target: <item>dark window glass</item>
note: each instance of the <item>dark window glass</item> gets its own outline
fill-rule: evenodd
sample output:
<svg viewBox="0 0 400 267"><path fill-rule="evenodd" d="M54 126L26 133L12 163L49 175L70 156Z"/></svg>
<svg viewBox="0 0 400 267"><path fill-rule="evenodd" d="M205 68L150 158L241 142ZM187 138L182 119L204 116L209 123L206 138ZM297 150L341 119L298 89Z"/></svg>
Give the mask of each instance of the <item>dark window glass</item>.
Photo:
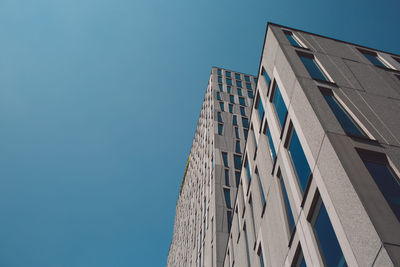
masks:
<svg viewBox="0 0 400 267"><path fill-rule="evenodd" d="M225 71L226 78L227 77L231 78L229 77L231 77L231 72L227 71Z"/></svg>
<svg viewBox="0 0 400 267"><path fill-rule="evenodd" d="M258 97L257 107L260 121L262 121L264 114L264 109L263 105L260 95L260 93Z"/></svg>
<svg viewBox="0 0 400 267"><path fill-rule="evenodd" d="M271 81L271 80L265 69L263 67L262 71L263 69L262 73L263 71L263 75L265 79L267 86L267 88L269 88Z"/></svg>
<svg viewBox="0 0 400 267"><path fill-rule="evenodd" d="M240 107L240 111L242 116L246 116L245 112L245 108L244 107Z"/></svg>
<svg viewBox="0 0 400 267"><path fill-rule="evenodd" d="M268 139L270 154L273 162L275 161L276 157L276 153L273 142L271 134L269 127L268 126L266 133Z"/></svg>
<svg viewBox="0 0 400 267"><path fill-rule="evenodd" d="M226 186L230 186L229 179L229 170L227 169L225 169L225 184Z"/></svg>
<svg viewBox="0 0 400 267"><path fill-rule="evenodd" d="M289 147L289 152L294 168L296 174L302 191L303 193L307 185L311 172L309 165L306 158L302 147L296 132L294 128L293 129L293 130Z"/></svg>
<svg viewBox="0 0 400 267"><path fill-rule="evenodd" d="M285 104L279 88L276 84L275 91L273 98L273 103L275 107L276 113L281 127L283 127L284 122L287 114L287 108Z"/></svg>
<svg viewBox="0 0 400 267"><path fill-rule="evenodd" d="M395 174L391 167L384 163L377 163L369 161L363 159L364 163L375 182L398 219L400 222L400 180Z"/></svg>
<svg viewBox="0 0 400 267"><path fill-rule="evenodd" d="M240 145L240 141L236 141L235 150L236 153L241 153Z"/></svg>
<svg viewBox="0 0 400 267"><path fill-rule="evenodd" d="M284 31L286 32L284 32L291 45L297 47L302 47L294 37L292 33L290 32Z"/></svg>
<svg viewBox="0 0 400 267"><path fill-rule="evenodd" d="M227 92L230 93L231 93L231 86L227 86Z"/></svg>
<svg viewBox="0 0 400 267"><path fill-rule="evenodd" d="M295 225L294 219L291 208L284 181L282 176L280 172L279 174L279 178L282 192L284 201L284 207L287 220L289 228L290 234L293 230Z"/></svg>
<svg viewBox="0 0 400 267"><path fill-rule="evenodd" d="M237 87L242 87L242 82L238 80L236 80L236 83Z"/></svg>
<svg viewBox="0 0 400 267"><path fill-rule="evenodd" d="M245 81L248 82L250 82L250 77L246 75L243 77L245 77ZM400 64L400 61L399 62Z"/></svg>
<svg viewBox="0 0 400 267"><path fill-rule="evenodd" d="M233 125L237 126L237 116L235 115L233 115Z"/></svg>
<svg viewBox="0 0 400 267"><path fill-rule="evenodd" d="M241 79L240 74L236 73L235 74L235 79L240 80Z"/></svg>
<svg viewBox="0 0 400 267"><path fill-rule="evenodd" d="M239 135L238 127L234 127L235 131L235 134L236 138L240 138Z"/></svg>
<svg viewBox="0 0 400 267"><path fill-rule="evenodd" d="M245 106L246 106L245 99L243 97L239 97L239 101L240 105Z"/></svg>
<svg viewBox="0 0 400 267"><path fill-rule="evenodd" d="M249 247L248 236L247 232L246 225L244 225L243 230L245 235L246 247L247 258L248 266L250 266L250 254Z"/></svg>
<svg viewBox="0 0 400 267"><path fill-rule="evenodd" d="M237 91L239 96L242 96L242 89L238 88Z"/></svg>
<svg viewBox="0 0 400 267"><path fill-rule="evenodd" d="M353 119L350 116L343 108L338 102L332 94L323 94L324 97L326 101L330 107L332 111L346 133L359 136L366 136L364 132L360 129Z"/></svg>
<svg viewBox="0 0 400 267"><path fill-rule="evenodd" d="M325 207L321 200L319 200L319 204L316 206L320 206L319 208L317 207L313 224L314 231L318 242L321 255L325 262L325 266L338 266L343 267L347 265L340 247L335 233L328 215Z"/></svg>
<svg viewBox="0 0 400 267"><path fill-rule="evenodd" d="M246 87L248 90L252 90L252 87L251 83L246 83Z"/></svg>
<svg viewBox="0 0 400 267"><path fill-rule="evenodd" d="M230 101L233 105L235 103L234 98L234 96L232 95L230 95Z"/></svg>
<svg viewBox="0 0 400 267"><path fill-rule="evenodd" d="M219 102L221 111L224 111L224 103L223 102Z"/></svg>
<svg viewBox="0 0 400 267"><path fill-rule="evenodd" d="M235 169L240 170L241 168L241 160L242 160L240 155L234 155L234 165Z"/></svg>
<svg viewBox="0 0 400 267"><path fill-rule="evenodd" d="M227 78L226 81L227 84L231 86L232 84L232 80Z"/></svg>
<svg viewBox="0 0 400 267"><path fill-rule="evenodd" d="M248 128L249 128L249 122L247 118L243 117L242 116L242 121L243 127Z"/></svg>
<svg viewBox="0 0 400 267"><path fill-rule="evenodd" d="M247 139L248 133L248 129L245 128L244 130L243 128L244 134L245 139Z"/></svg>
<svg viewBox="0 0 400 267"><path fill-rule="evenodd" d="M226 152L222 152L223 162L225 167L229 167L228 164L227 153Z"/></svg>
<svg viewBox="0 0 400 267"><path fill-rule="evenodd" d="M223 88L222 84L219 84L219 89L222 93L223 92Z"/></svg>
<svg viewBox="0 0 400 267"><path fill-rule="evenodd" d="M221 135L223 134L223 124L219 123L218 126L218 134Z"/></svg>
<svg viewBox="0 0 400 267"><path fill-rule="evenodd" d="M252 132L253 132L254 141L256 148L256 150L258 146L256 137L254 129Z"/></svg>
<svg viewBox="0 0 400 267"><path fill-rule="evenodd" d="M265 194L264 193L261 179L259 175L258 170L256 170L255 173L256 174L259 186L261 198L262 204L262 206L264 206L266 202Z"/></svg>
<svg viewBox="0 0 400 267"><path fill-rule="evenodd" d="M307 266L305 262L303 253L300 244L296 253L296 256L292 265L292 267L307 267Z"/></svg>
<svg viewBox="0 0 400 267"><path fill-rule="evenodd" d="M221 112L219 112L217 113L218 121L219 122L223 122L221 114Z"/></svg>
<svg viewBox="0 0 400 267"><path fill-rule="evenodd" d="M218 76L218 82L221 83L222 83L222 77Z"/></svg>
<svg viewBox="0 0 400 267"><path fill-rule="evenodd" d="M232 113L233 113L233 105L231 104L228 105L229 109L229 112Z"/></svg>
<svg viewBox="0 0 400 267"><path fill-rule="evenodd" d="M230 231L232 223L232 213L231 211L227 211L227 216L228 228L228 232Z"/></svg>
<svg viewBox="0 0 400 267"><path fill-rule="evenodd" d="M387 68L387 67L379 58L376 53L372 52L362 51L361 52L370 62L376 66L383 67L383 68Z"/></svg>
<svg viewBox="0 0 400 267"><path fill-rule="evenodd" d="M249 185L251 181L251 175L250 168L248 160L246 162L246 167L248 182Z"/></svg>
<svg viewBox="0 0 400 267"><path fill-rule="evenodd" d="M261 267L265 267L263 256L261 245L260 246L257 253L259 258L260 264Z"/></svg>
<svg viewBox="0 0 400 267"><path fill-rule="evenodd" d="M239 187L240 179L240 172L236 171L235 174L236 186Z"/></svg>
<svg viewBox="0 0 400 267"><path fill-rule="evenodd" d="M314 79L326 81L329 81L315 61L312 55L308 56L304 55L300 55L300 58L304 65L308 71L311 77Z"/></svg>
<svg viewBox="0 0 400 267"><path fill-rule="evenodd" d="M249 98L254 98L253 91L250 91L249 89L248 94Z"/></svg>
<svg viewBox="0 0 400 267"><path fill-rule="evenodd" d="M219 92L217 92L217 100L221 100L221 97Z"/></svg>
<svg viewBox="0 0 400 267"><path fill-rule="evenodd" d="M227 208L231 209L231 205L230 194L230 190L226 188L222 189L224 190L224 194Z"/></svg>
<svg viewBox="0 0 400 267"><path fill-rule="evenodd" d="M255 77L254 80L255 83L257 84L258 79Z"/></svg>
<svg viewBox="0 0 400 267"><path fill-rule="evenodd" d="M221 73L221 69L217 69L218 76L219 75L223 75Z"/></svg>

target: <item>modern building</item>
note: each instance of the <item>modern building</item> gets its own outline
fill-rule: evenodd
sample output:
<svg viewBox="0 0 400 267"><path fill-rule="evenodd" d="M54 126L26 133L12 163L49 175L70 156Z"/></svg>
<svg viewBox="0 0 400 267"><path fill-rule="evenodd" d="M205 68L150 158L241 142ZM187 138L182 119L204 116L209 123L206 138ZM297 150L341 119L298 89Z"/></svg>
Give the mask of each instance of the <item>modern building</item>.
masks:
<svg viewBox="0 0 400 267"><path fill-rule="evenodd" d="M242 152L242 169L237 187L231 197L232 216L230 229L226 244L212 244L216 247L225 247L224 256L219 255L221 250L213 250L218 254L192 252L193 248L185 246L184 233L194 231L192 240L202 243L201 220L194 222L195 228L188 225L180 228L176 225L189 210L181 199L186 188L193 193L186 192L187 196L195 196L195 190L183 181L183 188L178 201L174 236L168 260L169 266L210 266L214 267L251 266L400 266L400 56L366 47L275 24L268 23L259 68L255 100L250 113L248 140ZM178 246L187 253L196 254L191 262L177 263L184 258L175 254ZM214 163L220 165L224 158L223 150L213 150ZM214 198L223 200L223 193L215 191ZM213 216L218 217L226 210L218 209ZM202 211L197 207L190 206L194 213ZM215 222L211 222L208 227L221 227ZM217 168L211 166L210 174L218 172ZM183 239L177 240L177 231L181 231L179 235ZM192 147L191 156L197 150Z"/></svg>

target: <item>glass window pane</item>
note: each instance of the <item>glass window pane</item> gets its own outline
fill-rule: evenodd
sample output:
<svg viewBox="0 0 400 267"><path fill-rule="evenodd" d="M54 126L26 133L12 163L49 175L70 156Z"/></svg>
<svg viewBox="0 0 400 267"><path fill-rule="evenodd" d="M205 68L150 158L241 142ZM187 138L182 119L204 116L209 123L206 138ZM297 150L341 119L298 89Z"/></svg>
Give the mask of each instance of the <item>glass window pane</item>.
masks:
<svg viewBox="0 0 400 267"><path fill-rule="evenodd" d="M226 78L227 77L231 78L229 77L231 77L231 72L227 71L225 71Z"/></svg>
<svg viewBox="0 0 400 267"><path fill-rule="evenodd" d="M230 186L229 179L229 170L227 169L225 169L225 184L226 186Z"/></svg>
<svg viewBox="0 0 400 267"><path fill-rule="evenodd" d="M232 80L227 78L226 81L227 84L231 86L232 84Z"/></svg>
<svg viewBox="0 0 400 267"><path fill-rule="evenodd" d="M245 99L243 97L239 97L239 101L240 105L245 106L246 106Z"/></svg>
<svg viewBox="0 0 400 267"><path fill-rule="evenodd" d="M375 55L369 53L363 52L363 54L370 62L376 66L383 67L383 68L387 68L387 66Z"/></svg>
<svg viewBox="0 0 400 267"><path fill-rule="evenodd" d="M237 116L235 115L233 115L233 125L237 126Z"/></svg>
<svg viewBox="0 0 400 267"><path fill-rule="evenodd" d="M240 138L239 135L238 127L234 127L235 131L235 134L236 138Z"/></svg>
<svg viewBox="0 0 400 267"><path fill-rule="evenodd" d="M248 128L249 128L249 122L247 118L243 117L242 116L242 121L243 127Z"/></svg>
<svg viewBox="0 0 400 267"><path fill-rule="evenodd" d="M228 232L230 231L232 222L232 213L231 211L227 211L227 216L228 228Z"/></svg>
<svg viewBox="0 0 400 267"><path fill-rule="evenodd" d="M267 85L267 89L270 85L271 80L265 69L263 67L263 75L265 79Z"/></svg>
<svg viewBox="0 0 400 267"><path fill-rule="evenodd" d="M224 111L224 103L222 102L218 103L220 104L220 107L221 111Z"/></svg>
<svg viewBox="0 0 400 267"><path fill-rule="evenodd" d="M241 153L240 145L240 141L236 141L235 150L236 153Z"/></svg>
<svg viewBox="0 0 400 267"><path fill-rule="evenodd" d="M239 96L242 96L242 89L238 88L237 91Z"/></svg>
<svg viewBox="0 0 400 267"><path fill-rule="evenodd" d="M246 83L246 87L248 90L252 90L252 88L251 83Z"/></svg>
<svg viewBox="0 0 400 267"><path fill-rule="evenodd" d="M262 121L264 114L264 109L263 104L259 93L257 106L260 121Z"/></svg>
<svg viewBox="0 0 400 267"><path fill-rule="evenodd" d="M242 82L238 80L236 80L236 83L237 87L242 87Z"/></svg>
<svg viewBox="0 0 400 267"><path fill-rule="evenodd" d="M281 127L283 127L284 122L286 117L287 112L287 108L285 104L279 88L278 85L276 85L273 99L273 103L275 107L276 113L278 117L278 121L279 121Z"/></svg>
<svg viewBox="0 0 400 267"><path fill-rule="evenodd" d="M241 160L242 160L240 155L234 155L234 165L235 169L236 169L240 170L241 168Z"/></svg>
<svg viewBox="0 0 400 267"><path fill-rule="evenodd" d="M223 134L223 124L218 124L218 134L221 135Z"/></svg>
<svg viewBox="0 0 400 267"><path fill-rule="evenodd" d="M231 86L227 86L227 92L230 93L231 93Z"/></svg>
<svg viewBox="0 0 400 267"><path fill-rule="evenodd" d="M230 194L230 190L226 188L223 189L226 203L227 208L231 209L231 205Z"/></svg>
<svg viewBox="0 0 400 267"><path fill-rule="evenodd" d="M250 91L249 89L248 94L249 98L254 98L253 91Z"/></svg>
<svg viewBox="0 0 400 267"><path fill-rule="evenodd" d="M226 152L222 152L223 162L225 167L229 167L228 164L227 153Z"/></svg>
<svg viewBox="0 0 400 267"><path fill-rule="evenodd" d="M246 127L244 130L243 128L244 134L245 139L247 139L248 134L248 130Z"/></svg>
<svg viewBox="0 0 400 267"><path fill-rule="evenodd" d="M241 173L237 171L236 170L235 175L236 186L239 187L240 179L240 177Z"/></svg>
<svg viewBox="0 0 400 267"><path fill-rule="evenodd" d="M289 32L285 32L285 34L291 45L297 47L302 47L297 41L294 37L292 33Z"/></svg>
<svg viewBox="0 0 400 267"><path fill-rule="evenodd" d="M285 185L283 178L281 174L279 174L279 178L284 201L285 209L285 213L287 218L290 234L293 230L295 225L294 219L290 205L289 199L287 193Z"/></svg>
<svg viewBox="0 0 400 267"><path fill-rule="evenodd" d="M235 75L235 79L240 80L241 79L240 74L236 73Z"/></svg>
<svg viewBox="0 0 400 267"><path fill-rule="evenodd" d="M289 152L294 168L296 174L302 191L303 193L305 189L306 188L311 171L306 158L298 137L296 131L293 129L291 140L289 147Z"/></svg>
<svg viewBox="0 0 400 267"><path fill-rule="evenodd" d="M223 90L223 88L222 84L219 84L219 89L222 93Z"/></svg>
<svg viewBox="0 0 400 267"><path fill-rule="evenodd" d="M230 95L230 101L233 105L235 103L234 98L234 96L232 95Z"/></svg>
<svg viewBox="0 0 400 267"><path fill-rule="evenodd" d="M247 160L246 164L246 168L248 181L248 184L250 184L251 180L251 175L249 163Z"/></svg>
<svg viewBox="0 0 400 267"><path fill-rule="evenodd" d="M221 69L217 69L218 76L219 75L223 75L221 73Z"/></svg>
<svg viewBox="0 0 400 267"><path fill-rule="evenodd" d="M324 97L326 101L330 107L332 111L346 133L347 133L360 136L365 136L365 133L361 130L350 116L337 101L333 95L329 95L323 94Z"/></svg>
<svg viewBox="0 0 400 267"><path fill-rule="evenodd" d="M219 92L217 92L217 100L221 100L221 97Z"/></svg>
<svg viewBox="0 0 400 267"><path fill-rule="evenodd" d="M232 113L233 113L233 105L231 104L229 104L228 108L229 106L229 112Z"/></svg>
<svg viewBox="0 0 400 267"><path fill-rule="evenodd" d="M321 70L312 57L300 56L300 58L312 78L315 79L326 81L328 81L328 80Z"/></svg>
<svg viewBox="0 0 400 267"><path fill-rule="evenodd" d="M219 112L217 113L218 121L219 122L223 122L221 114L221 112Z"/></svg>
<svg viewBox="0 0 400 267"><path fill-rule="evenodd" d="M218 82L221 83L222 83L222 77L218 76Z"/></svg>
<svg viewBox="0 0 400 267"><path fill-rule="evenodd" d="M255 132L253 129L252 133L253 131L254 144L255 142L256 150L258 146L256 137Z"/></svg>
<svg viewBox="0 0 400 267"><path fill-rule="evenodd" d="M250 82L250 77L245 75L244 78L245 76L245 81L248 82Z"/></svg>
<svg viewBox="0 0 400 267"><path fill-rule="evenodd" d="M275 161L276 157L276 153L272 139L271 132L270 134L270 130L268 127L267 132L267 136L269 144L270 154L273 162Z"/></svg>
<svg viewBox="0 0 400 267"><path fill-rule="evenodd" d="M241 114L242 116L246 116L245 112L245 108L244 107L240 107Z"/></svg>

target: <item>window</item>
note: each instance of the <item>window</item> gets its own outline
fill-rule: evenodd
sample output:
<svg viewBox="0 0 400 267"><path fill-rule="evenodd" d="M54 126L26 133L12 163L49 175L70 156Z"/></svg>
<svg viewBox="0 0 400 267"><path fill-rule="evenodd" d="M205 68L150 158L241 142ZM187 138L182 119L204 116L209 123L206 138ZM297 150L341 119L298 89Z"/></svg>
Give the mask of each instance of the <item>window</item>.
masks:
<svg viewBox="0 0 400 267"><path fill-rule="evenodd" d="M231 86L232 86L232 80L227 78L226 79L226 83Z"/></svg>
<svg viewBox="0 0 400 267"><path fill-rule="evenodd" d="M248 129L245 128L244 130L243 128L244 134L245 139L247 139L248 133Z"/></svg>
<svg viewBox="0 0 400 267"><path fill-rule="evenodd" d="M231 86L227 86L227 92L230 93L231 93Z"/></svg>
<svg viewBox="0 0 400 267"><path fill-rule="evenodd" d="M219 102L221 111L224 111L224 103L223 102Z"/></svg>
<svg viewBox="0 0 400 267"><path fill-rule="evenodd" d="M241 168L241 161L242 159L240 155L234 155L234 165L235 169L240 170Z"/></svg>
<svg viewBox="0 0 400 267"><path fill-rule="evenodd" d="M258 146L256 137L254 129L253 129L252 133L253 131L254 142L256 149L256 151Z"/></svg>
<svg viewBox="0 0 400 267"><path fill-rule="evenodd" d="M233 125L236 126L237 126L237 116L235 115L233 115Z"/></svg>
<svg viewBox="0 0 400 267"><path fill-rule="evenodd" d="M295 224L294 219L291 208L287 192L286 187L281 173L279 170L278 176L282 194L284 202L284 211L288 225L289 229L289 230L290 235L294 229Z"/></svg>
<svg viewBox="0 0 400 267"><path fill-rule="evenodd" d="M246 82L250 82L250 77L246 75L244 77ZM400 61L399 60L399 62L400 62Z"/></svg>
<svg viewBox="0 0 400 267"><path fill-rule="evenodd" d="M223 75L221 73L221 69L217 69L218 76L219 75Z"/></svg>
<svg viewBox="0 0 400 267"><path fill-rule="evenodd" d="M258 251L257 250L257 254L259 258L260 264L261 267L265 267L263 256L263 254L262 249L260 244Z"/></svg>
<svg viewBox="0 0 400 267"><path fill-rule="evenodd" d="M246 158L246 162L245 165L247 174L248 182L248 186L250 185L251 179L252 178L251 175L250 166L248 161Z"/></svg>
<svg viewBox="0 0 400 267"><path fill-rule="evenodd" d="M236 153L241 153L240 142L241 141L236 141L235 150Z"/></svg>
<svg viewBox="0 0 400 267"><path fill-rule="evenodd" d="M225 167L229 167L228 164L227 153L226 152L222 152L223 162Z"/></svg>
<svg viewBox="0 0 400 267"><path fill-rule="evenodd" d="M235 103L234 98L234 96L232 95L230 95L230 103L234 104Z"/></svg>
<svg viewBox="0 0 400 267"><path fill-rule="evenodd" d="M263 207L266 203L266 200L265 195L263 189L262 182L258 172L258 170L256 167L255 172L258 182L260 193L262 205Z"/></svg>
<svg viewBox="0 0 400 267"><path fill-rule="evenodd" d="M379 189L386 200L399 221L400 221L400 180L397 176L394 171L389 164L389 163L385 154L373 152L361 149L357 149L357 150L370 174L374 180Z"/></svg>
<svg viewBox="0 0 400 267"><path fill-rule="evenodd" d="M294 36L292 32L288 31L284 31L284 33L287 38L292 46L299 47L301 48L302 46L297 40L295 36Z"/></svg>
<svg viewBox="0 0 400 267"><path fill-rule="evenodd" d="M235 79L240 80L241 79L240 74L236 73L235 74Z"/></svg>
<svg viewBox="0 0 400 267"><path fill-rule="evenodd" d="M256 107L258 111L260 121L262 124L262 122L264 115L264 109L262 101L260 95L258 95L257 100Z"/></svg>
<svg viewBox="0 0 400 267"><path fill-rule="evenodd" d="M314 56L311 54L298 53L299 56L302 62L308 71L310 75L313 79L324 81L329 81L325 74L323 73L321 69L316 62Z"/></svg>
<svg viewBox="0 0 400 267"><path fill-rule="evenodd" d="M293 262L294 263L290 266L293 267L305 267L307 266L304 259L303 253L301 247L301 245L299 244L297 249L295 255Z"/></svg>
<svg viewBox="0 0 400 267"><path fill-rule="evenodd" d="M248 94L249 98L254 98L253 91L250 91L249 89Z"/></svg>
<svg viewBox="0 0 400 267"><path fill-rule="evenodd" d="M267 123L266 122L265 130L266 128L265 133L267 136L268 141L269 145L270 154L271 156L272 162L275 162L277 156L276 153L273 142L270 130Z"/></svg>
<svg viewBox="0 0 400 267"><path fill-rule="evenodd" d="M251 83L246 83L246 87L248 90L252 90L252 87Z"/></svg>
<svg viewBox="0 0 400 267"><path fill-rule="evenodd" d="M232 212L228 210L227 213L228 230L228 232L230 231L232 223Z"/></svg>
<svg viewBox="0 0 400 267"><path fill-rule="evenodd" d="M219 92L217 92L217 100L221 100L221 96Z"/></svg>
<svg viewBox="0 0 400 267"><path fill-rule="evenodd" d="M242 89L238 88L237 91L239 96L242 96Z"/></svg>
<svg viewBox="0 0 400 267"><path fill-rule="evenodd" d="M219 89L222 93L223 92L223 88L222 84L219 84Z"/></svg>
<svg viewBox="0 0 400 267"><path fill-rule="evenodd" d="M220 76L218 76L218 83L222 83L222 77Z"/></svg>
<svg viewBox="0 0 400 267"><path fill-rule="evenodd" d="M237 87L242 87L242 82L240 80L236 80L236 83Z"/></svg>
<svg viewBox="0 0 400 267"><path fill-rule="evenodd" d="M223 134L223 124L222 123L218 123L218 134L221 135Z"/></svg>
<svg viewBox="0 0 400 267"><path fill-rule="evenodd" d="M321 256L324 260L325 266L338 266L343 267L348 265L345 260L333 228L324 204L318 194L313 214L310 221L314 231L316 237L320 252Z"/></svg>
<svg viewBox="0 0 400 267"><path fill-rule="evenodd" d="M245 235L246 247L247 258L248 266L250 266L250 257L248 237L247 233L246 224L244 224L243 229Z"/></svg>
<svg viewBox="0 0 400 267"><path fill-rule="evenodd" d="M244 107L240 107L240 111L242 116L246 116L245 109Z"/></svg>
<svg viewBox="0 0 400 267"><path fill-rule="evenodd" d="M366 135L360 128L346 111L340 104L336 99L332 92L332 90L323 88L320 88L323 95L325 99L335 116L341 125L344 131L348 134L359 136L366 136Z"/></svg>
<svg viewBox="0 0 400 267"><path fill-rule="evenodd" d="M223 189L226 203L227 208L230 209L231 209L231 203L230 194L230 190L226 188Z"/></svg>
<svg viewBox="0 0 400 267"><path fill-rule="evenodd" d="M282 96L279 88L277 84L275 82L275 86L272 99L278 119L281 128L283 128L287 113L287 108Z"/></svg>
<svg viewBox="0 0 400 267"><path fill-rule="evenodd" d="M388 67L379 57L376 52L375 52L364 50L359 49L359 50L373 65L384 68L388 68Z"/></svg>
<svg viewBox="0 0 400 267"><path fill-rule="evenodd" d="M269 88L271 81L271 80L268 74L264 68L263 66L262 71L262 75L264 76L266 84L267 84L267 89Z"/></svg>
<svg viewBox="0 0 400 267"><path fill-rule="evenodd" d="M230 114L231 113L233 113L233 105L232 104L228 104Z"/></svg>
<svg viewBox="0 0 400 267"><path fill-rule="evenodd" d="M225 73L226 77L232 78L231 77L231 72L229 71L225 71Z"/></svg>
<svg viewBox="0 0 400 267"><path fill-rule="evenodd" d="M240 177L241 173L237 171L235 173L235 179L236 185L239 189Z"/></svg>
<svg viewBox="0 0 400 267"><path fill-rule="evenodd" d="M242 123L243 127L248 128L249 128L249 122L247 118L243 117L242 118Z"/></svg>
<svg viewBox="0 0 400 267"><path fill-rule="evenodd" d="M245 106L246 106L245 99L243 97L239 97L239 101L240 105Z"/></svg>
<svg viewBox="0 0 400 267"><path fill-rule="evenodd" d="M289 146L288 147L289 153L295 172L296 175L302 191L304 193L310 177L311 171L299 139L294 127L292 127Z"/></svg>
<svg viewBox="0 0 400 267"><path fill-rule="evenodd" d="M217 113L218 121L219 122L223 122L221 114L221 112L219 112Z"/></svg>
<svg viewBox="0 0 400 267"><path fill-rule="evenodd" d="M229 169L225 169L225 184L226 186L230 186L229 179Z"/></svg>
<svg viewBox="0 0 400 267"><path fill-rule="evenodd" d="M235 134L236 138L240 138L239 135L238 127L234 127L235 131Z"/></svg>

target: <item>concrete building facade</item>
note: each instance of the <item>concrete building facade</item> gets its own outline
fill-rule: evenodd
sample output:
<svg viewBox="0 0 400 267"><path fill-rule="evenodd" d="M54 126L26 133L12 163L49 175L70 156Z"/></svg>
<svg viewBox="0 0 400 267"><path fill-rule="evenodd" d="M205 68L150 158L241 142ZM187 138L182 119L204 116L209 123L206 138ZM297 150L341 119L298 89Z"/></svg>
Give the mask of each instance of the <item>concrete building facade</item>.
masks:
<svg viewBox="0 0 400 267"><path fill-rule="evenodd" d="M240 177L231 202L232 214L230 231L225 232L216 254L203 253L203 257L217 257L216 262L207 260L178 265L170 261L172 244L168 260L169 266L258 266L400 266L400 56L275 24L268 23L259 68L256 90L250 116L248 139L243 151ZM223 165L222 150L214 150L213 159ZM213 217L221 216L225 210L216 209ZM223 198L223 192L215 192L216 198ZM178 205L178 201L174 237L177 231ZM209 171L219 172L216 166ZM224 246L223 256L218 254Z"/></svg>

